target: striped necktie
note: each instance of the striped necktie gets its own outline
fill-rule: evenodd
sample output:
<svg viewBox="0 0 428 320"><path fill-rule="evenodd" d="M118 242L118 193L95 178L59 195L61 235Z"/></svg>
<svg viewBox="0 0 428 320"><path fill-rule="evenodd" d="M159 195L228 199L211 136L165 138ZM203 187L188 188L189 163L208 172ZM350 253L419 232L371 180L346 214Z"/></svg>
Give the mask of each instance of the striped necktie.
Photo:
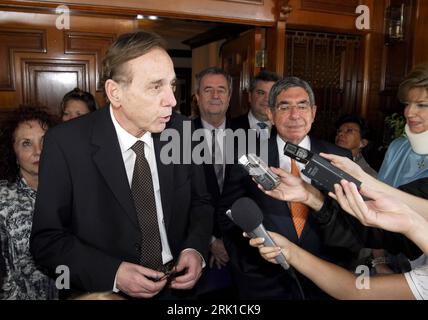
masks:
<svg viewBox="0 0 428 320"><path fill-rule="evenodd" d="M299 239L301 235L305 224L307 219L309 210L307 206L302 203L298 202L290 202L289 205L291 212L292 219ZM291 159L291 175L292 175L296 177L300 177L300 172L294 159Z"/></svg>

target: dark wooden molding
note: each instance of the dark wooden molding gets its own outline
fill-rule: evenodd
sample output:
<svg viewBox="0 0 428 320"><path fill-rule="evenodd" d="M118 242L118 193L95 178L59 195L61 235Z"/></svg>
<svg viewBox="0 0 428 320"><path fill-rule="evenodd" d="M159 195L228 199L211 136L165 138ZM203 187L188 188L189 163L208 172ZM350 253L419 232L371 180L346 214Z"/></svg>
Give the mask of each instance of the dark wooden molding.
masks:
<svg viewBox="0 0 428 320"><path fill-rule="evenodd" d="M168 49L167 51L170 56L174 58L192 58L192 51L190 50L172 49Z"/></svg>
<svg viewBox="0 0 428 320"><path fill-rule="evenodd" d="M355 10L360 3L360 0L343 0L339 1L335 0L301 0L301 9L311 11L333 13L338 13L344 15L355 15Z"/></svg>
<svg viewBox="0 0 428 320"><path fill-rule="evenodd" d="M264 4L264 0L218 0L216 1L230 2L234 2L247 4L262 5Z"/></svg>
<svg viewBox="0 0 428 320"><path fill-rule="evenodd" d="M252 28L251 26L241 25L236 25L226 24L207 31L184 41L182 43L186 45L189 45L191 49L193 49L219 40L226 39L230 39L235 37L241 33L248 30Z"/></svg>
<svg viewBox="0 0 428 320"><path fill-rule="evenodd" d="M46 33L44 30L26 29L22 29L0 28L0 40L1 44L0 51L0 70L2 70L0 77L0 91L14 91L16 87L15 84L14 54L20 52L47 53Z"/></svg>

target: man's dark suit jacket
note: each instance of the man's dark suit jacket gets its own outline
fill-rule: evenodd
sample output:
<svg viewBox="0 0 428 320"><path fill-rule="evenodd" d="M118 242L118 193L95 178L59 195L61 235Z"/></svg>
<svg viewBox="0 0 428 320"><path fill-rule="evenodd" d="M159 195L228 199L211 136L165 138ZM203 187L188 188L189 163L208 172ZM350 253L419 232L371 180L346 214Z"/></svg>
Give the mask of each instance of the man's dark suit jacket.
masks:
<svg viewBox="0 0 428 320"><path fill-rule="evenodd" d="M52 273L59 264L69 266L72 286L78 289L88 291L105 291L112 290L117 269L122 261L138 264L140 253L140 230L116 132L107 107L84 117L63 124L50 130L46 135L40 163L39 184L31 240L31 251L37 263L48 268ZM191 164L162 164L159 158L161 149L168 142L160 141L160 134L152 134L156 157L164 219L170 248L175 259L184 248L194 248L206 258L212 229L212 216L213 210L207 190L202 167ZM173 114L166 128L177 129L182 136L184 116Z"/></svg>
<svg viewBox="0 0 428 320"><path fill-rule="evenodd" d="M299 299L300 295L293 279L280 266L269 263L262 259L257 249L249 246L248 239L243 238L242 231L231 223L224 213L238 199L242 197L250 197L257 203L264 215L263 223L267 230L279 233L306 250L324 259L337 262L341 256L343 260L350 258L348 252L342 248L338 250L324 245L320 229L313 216L309 215L301 236L299 240L295 230L288 204L265 195L239 165L234 165L230 172L228 184L224 189L216 214L221 229L224 235L224 243L230 255L241 298L248 299ZM325 152L350 157L350 152L329 143L311 138L311 151L318 153ZM268 166L279 167L279 152L277 146L276 136L274 135L268 140ZM306 297L310 299L325 298L326 296L307 279L299 275Z"/></svg>
<svg viewBox="0 0 428 320"><path fill-rule="evenodd" d="M246 130L250 129L250 126L248 117L248 113L247 113L233 119L233 121L234 125L238 128L242 128L242 129Z"/></svg>

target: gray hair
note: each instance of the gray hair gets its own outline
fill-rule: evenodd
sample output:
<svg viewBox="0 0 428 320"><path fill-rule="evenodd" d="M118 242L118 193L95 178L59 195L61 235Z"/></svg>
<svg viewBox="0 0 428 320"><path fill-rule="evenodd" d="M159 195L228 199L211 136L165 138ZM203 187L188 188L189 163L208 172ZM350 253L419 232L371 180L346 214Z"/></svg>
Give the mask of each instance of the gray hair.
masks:
<svg viewBox="0 0 428 320"><path fill-rule="evenodd" d="M226 78L228 86L229 96L232 94L232 79L230 75L223 69L218 67L210 67L203 70L196 75L195 90L196 93L199 93L201 80L206 75L222 75Z"/></svg>
<svg viewBox="0 0 428 320"><path fill-rule="evenodd" d="M305 81L297 77L287 77L275 83L272 87L269 96L269 107L272 111L275 109L276 99L279 94L283 91L287 90L294 87L299 87L305 90L309 96L309 100L311 108L315 105L315 100L314 93L310 85Z"/></svg>

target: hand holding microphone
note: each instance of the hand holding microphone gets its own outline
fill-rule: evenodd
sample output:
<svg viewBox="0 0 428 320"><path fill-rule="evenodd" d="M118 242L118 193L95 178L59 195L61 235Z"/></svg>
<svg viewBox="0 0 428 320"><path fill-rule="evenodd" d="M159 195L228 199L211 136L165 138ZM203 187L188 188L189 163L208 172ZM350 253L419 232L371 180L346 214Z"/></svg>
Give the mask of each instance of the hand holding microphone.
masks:
<svg viewBox="0 0 428 320"><path fill-rule="evenodd" d="M247 235L253 238L264 238L264 246L272 247L276 250L277 246L274 241L267 232L264 227L262 223L263 215L260 209L254 201L249 198L241 198L235 201L230 210L229 209L226 213L231 220L245 231ZM286 259L283 253L276 255L275 259L276 263L280 264L285 270L289 270L289 265L286 260Z"/></svg>
<svg viewBox="0 0 428 320"><path fill-rule="evenodd" d="M265 239L260 237L256 238L250 239L250 245L259 249L259 253L263 258L271 263L277 264L278 262L276 258L281 255L285 257L287 261L291 260L292 247L294 244L280 234L274 232L268 231L268 234L272 240L278 246L274 247L265 245Z"/></svg>

